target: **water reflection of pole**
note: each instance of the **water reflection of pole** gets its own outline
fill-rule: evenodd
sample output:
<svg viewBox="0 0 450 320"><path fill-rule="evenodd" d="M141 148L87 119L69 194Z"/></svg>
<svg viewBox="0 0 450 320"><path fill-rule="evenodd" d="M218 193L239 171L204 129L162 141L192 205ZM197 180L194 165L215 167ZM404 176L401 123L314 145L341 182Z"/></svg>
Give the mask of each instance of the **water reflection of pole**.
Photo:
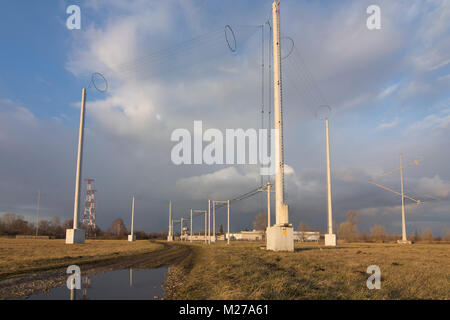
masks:
<svg viewBox="0 0 450 320"><path fill-rule="evenodd" d="M129 283L130 281L129 286L132 287L133 285L133 270L134 269L130 268L130 272Z"/></svg>
<svg viewBox="0 0 450 320"><path fill-rule="evenodd" d="M75 278L73 278L72 281L72 283L70 291L70 300L73 301L71 300L76 300Z"/></svg>
<svg viewBox="0 0 450 320"><path fill-rule="evenodd" d="M85 276L84 278L83 276L83 293L82 300L87 300L87 289L92 287L89 285L91 284L90 282L90 278L89 276Z"/></svg>

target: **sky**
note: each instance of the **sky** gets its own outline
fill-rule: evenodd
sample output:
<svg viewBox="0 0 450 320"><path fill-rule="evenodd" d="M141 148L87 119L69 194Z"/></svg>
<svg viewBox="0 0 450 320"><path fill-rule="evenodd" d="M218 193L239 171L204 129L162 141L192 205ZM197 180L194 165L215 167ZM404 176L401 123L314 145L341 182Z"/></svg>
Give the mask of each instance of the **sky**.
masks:
<svg viewBox="0 0 450 320"><path fill-rule="evenodd" d="M168 202L172 201L174 218L187 217L190 209L207 209L207 199L225 200L253 189L261 182L258 165L175 165L170 158L175 143L170 138L175 129L184 128L192 132L194 120L202 120L204 129L261 128L261 27L264 23L264 86L265 124L267 128L270 103L269 82L269 30L266 22L271 19L271 1L170 0L166 1L116 0L65 1L59 0L32 2L21 0L1 2L0 36L3 44L0 53L0 213L11 212L33 220L36 212L37 189L41 189L41 217L68 219L73 217L77 141L82 87L87 87L85 143L82 177L95 179L98 225L104 230L119 216L129 227L132 195L136 197L135 229L153 233L168 229ZM333 218L338 224L344 221L347 210L360 212L359 230L368 232L373 225L381 224L391 233L401 233L400 197L371 185L367 181L385 172L399 167L399 156L403 153L405 164L420 159L419 165L405 169L406 194L425 202L419 206L407 201L406 216L408 233L430 227L437 236L450 226L450 172L448 168L450 121L450 1L305 1L281 0L281 19L286 196L290 221L296 226L301 222L325 231L327 222L325 136L324 120L319 116L322 105L330 105L331 162L333 194ZM266 206L265 194L231 204L231 230L252 229L252 221ZM81 8L81 30L68 30L66 8L74 3ZM366 25L368 5L377 4L381 10L381 30L369 30ZM103 74L108 84L108 92L95 91L91 76L97 72ZM396 190L400 190L399 172L376 181ZM234 43L232 35L223 29L230 25L236 40L236 52L231 52L225 40ZM225 209L217 211L218 224L226 225ZM201 218L195 218L194 231L201 231ZM96 86L105 86L100 77L94 77Z"/></svg>

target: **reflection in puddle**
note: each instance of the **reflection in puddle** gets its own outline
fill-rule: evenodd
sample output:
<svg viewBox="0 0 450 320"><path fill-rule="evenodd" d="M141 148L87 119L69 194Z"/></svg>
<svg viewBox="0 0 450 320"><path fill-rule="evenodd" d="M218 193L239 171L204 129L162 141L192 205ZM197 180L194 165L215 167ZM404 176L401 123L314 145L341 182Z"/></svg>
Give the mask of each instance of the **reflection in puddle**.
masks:
<svg viewBox="0 0 450 320"><path fill-rule="evenodd" d="M130 299L137 300L151 300L162 297L164 293L162 288L162 284L168 271L167 268L149 269L138 270L128 269L115 271L89 276L82 276L82 289L78 290L74 289L70 290L65 286L53 289L48 292L33 295L27 298L31 300L64 300L68 299L73 300L117 300L122 299L126 300Z"/></svg>

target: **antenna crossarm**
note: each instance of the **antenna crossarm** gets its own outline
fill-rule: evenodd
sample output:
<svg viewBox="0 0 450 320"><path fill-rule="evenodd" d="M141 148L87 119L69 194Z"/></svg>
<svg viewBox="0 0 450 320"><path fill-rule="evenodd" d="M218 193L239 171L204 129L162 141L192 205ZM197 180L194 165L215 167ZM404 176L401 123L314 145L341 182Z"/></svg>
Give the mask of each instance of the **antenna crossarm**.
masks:
<svg viewBox="0 0 450 320"><path fill-rule="evenodd" d="M393 193L401 196L401 193L396 191L392 189L382 185L374 182L375 181L369 180L368 182L378 187L391 192ZM408 196L404 195L404 198L408 199L418 204L421 204L421 201L419 200L417 200Z"/></svg>

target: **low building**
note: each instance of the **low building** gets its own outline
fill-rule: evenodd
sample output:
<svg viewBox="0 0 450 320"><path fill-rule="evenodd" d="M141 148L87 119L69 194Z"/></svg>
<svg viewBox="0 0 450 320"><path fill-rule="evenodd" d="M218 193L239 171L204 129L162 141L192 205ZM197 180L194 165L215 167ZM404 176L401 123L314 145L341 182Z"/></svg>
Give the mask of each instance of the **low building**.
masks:
<svg viewBox="0 0 450 320"><path fill-rule="evenodd" d="M48 236L40 236L24 235L16 235L16 239L34 239L47 240L51 238Z"/></svg>
<svg viewBox="0 0 450 320"><path fill-rule="evenodd" d="M230 240L247 241L261 241L265 239L265 231L262 231L255 230L251 231L242 231L238 233L230 233Z"/></svg>
<svg viewBox="0 0 450 320"><path fill-rule="evenodd" d="M320 238L320 232L316 231L293 231L294 241L302 242L306 242L310 241L319 242Z"/></svg>
<svg viewBox="0 0 450 320"><path fill-rule="evenodd" d="M187 234L183 234L179 239L182 241L191 241L191 237L192 239L192 241L205 241L205 239L208 240L208 236L206 236L203 234L195 234L191 236L192 235ZM213 236L211 234L211 242L215 242L215 240ZM218 238L216 235L216 240L218 240Z"/></svg>

